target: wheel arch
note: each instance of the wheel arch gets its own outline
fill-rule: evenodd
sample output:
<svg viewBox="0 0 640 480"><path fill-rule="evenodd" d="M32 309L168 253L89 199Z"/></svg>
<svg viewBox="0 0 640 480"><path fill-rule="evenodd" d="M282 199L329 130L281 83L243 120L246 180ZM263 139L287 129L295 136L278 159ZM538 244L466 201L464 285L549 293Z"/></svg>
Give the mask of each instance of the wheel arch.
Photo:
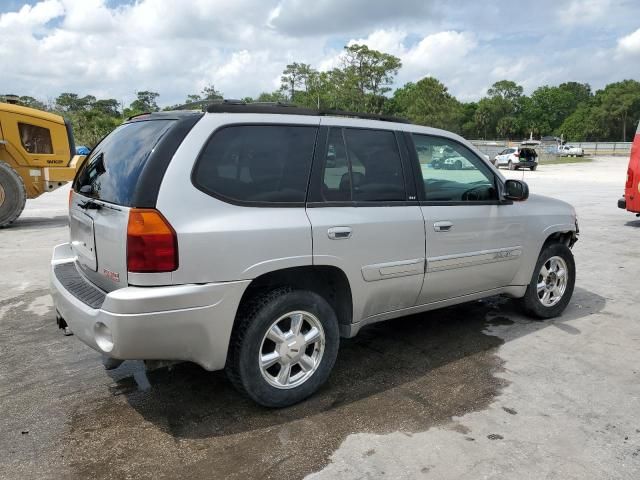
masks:
<svg viewBox="0 0 640 480"><path fill-rule="evenodd" d="M352 322L353 316L353 301L350 283L345 272L336 266L324 265L311 265L307 266L291 267L265 273L253 279L244 292L240 301L234 324L234 328L238 321L238 316L243 311L242 306L248 303L255 295L284 286L290 286L296 289L309 290L321 295L332 307L336 313L342 334L347 331Z"/></svg>
<svg viewBox="0 0 640 480"><path fill-rule="evenodd" d="M570 248L575 244L578 238L578 232L576 224L558 224L547 227L530 248L523 256L523 261L518 272L512 281L514 285L528 285L540 254L548 245L555 243L561 243L566 245Z"/></svg>
<svg viewBox="0 0 640 480"><path fill-rule="evenodd" d="M562 243L566 245L570 248L577 242L579 232L576 225L555 225L548 228L544 231L543 235L545 239L539 251L541 251L550 244L555 243Z"/></svg>

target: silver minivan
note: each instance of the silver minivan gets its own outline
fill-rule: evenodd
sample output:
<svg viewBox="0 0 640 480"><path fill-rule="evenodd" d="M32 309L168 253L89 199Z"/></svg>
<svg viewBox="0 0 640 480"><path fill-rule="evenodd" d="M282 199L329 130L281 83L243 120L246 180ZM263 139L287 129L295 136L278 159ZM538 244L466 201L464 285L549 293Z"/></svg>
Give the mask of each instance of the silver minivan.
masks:
<svg viewBox="0 0 640 480"><path fill-rule="evenodd" d="M571 250L578 236L575 208L561 201L529 194L526 183L507 179L468 142L453 133L381 117L365 118L287 106L222 103L209 106L205 112L161 112L134 117L109 134L93 150L75 180L69 202L70 242L55 247L51 264L51 288L60 326L67 327L88 346L117 361L131 359L193 361L208 370L225 369L234 386L262 405L281 408L306 398L325 382L336 360L341 337L352 337L367 324L496 295L516 298L526 313L542 319L561 315L571 298L575 280L575 266ZM445 149L465 160L466 169L433 169L431 160Z"/></svg>

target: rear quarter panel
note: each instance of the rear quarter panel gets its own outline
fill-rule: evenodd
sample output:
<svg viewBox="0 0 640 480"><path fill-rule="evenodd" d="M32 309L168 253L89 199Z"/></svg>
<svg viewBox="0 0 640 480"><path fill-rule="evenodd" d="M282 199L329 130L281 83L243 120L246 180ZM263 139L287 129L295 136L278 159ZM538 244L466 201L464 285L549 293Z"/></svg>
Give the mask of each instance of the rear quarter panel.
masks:
<svg viewBox="0 0 640 480"><path fill-rule="evenodd" d="M178 235L179 267L172 275L172 284L215 282L252 279L264 273L285 268L312 264L312 249L311 226L304 208L252 207L230 204L203 193L192 184L191 173L199 153L213 132L221 126L233 124L296 124L318 126L318 118L289 115L223 114L206 114L193 128L177 150L165 174L158 196L157 207L172 225Z"/></svg>

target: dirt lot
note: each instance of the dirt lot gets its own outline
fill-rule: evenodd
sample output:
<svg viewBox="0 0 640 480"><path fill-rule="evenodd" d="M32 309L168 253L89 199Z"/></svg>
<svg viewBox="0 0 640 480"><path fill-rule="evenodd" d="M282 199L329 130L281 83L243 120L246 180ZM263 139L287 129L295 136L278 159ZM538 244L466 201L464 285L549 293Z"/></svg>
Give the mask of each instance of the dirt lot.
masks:
<svg viewBox="0 0 640 480"><path fill-rule="evenodd" d="M380 324L364 329L357 338L343 342L335 371L327 385L312 399L292 408L274 411L260 408L237 395L221 373L210 373L187 363L146 373L139 362L127 362L111 373L102 368L99 355L72 337L63 337L56 329L47 286L48 262L52 246L66 241L66 189L29 201L24 215L13 227L0 233L0 478L213 478L344 478L476 478L640 479L640 332L637 279L640 263L640 221L615 207L625 179L626 159L600 158L591 163L541 166L537 172L503 172L508 176L527 179L533 192L562 198L577 206L582 236L574 250L579 271L574 297L564 316L553 321L533 322L516 313L510 300L496 298Z"/></svg>

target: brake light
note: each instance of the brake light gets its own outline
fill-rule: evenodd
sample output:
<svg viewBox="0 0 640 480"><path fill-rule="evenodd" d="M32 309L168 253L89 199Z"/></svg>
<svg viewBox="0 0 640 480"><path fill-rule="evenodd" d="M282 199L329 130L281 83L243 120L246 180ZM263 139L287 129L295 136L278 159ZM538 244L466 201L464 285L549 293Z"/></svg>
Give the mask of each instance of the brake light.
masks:
<svg viewBox="0 0 640 480"><path fill-rule="evenodd" d="M519 153L517 152L513 154L515 155L514 156L517 158L519 158Z"/></svg>
<svg viewBox="0 0 640 480"><path fill-rule="evenodd" d="M70 189L68 197L68 204L69 210L71 209L73 193L74 192L73 189Z"/></svg>
<svg viewBox="0 0 640 480"><path fill-rule="evenodd" d="M627 179L625 187L627 189L631 189L633 186L633 178L634 176L633 171L630 167L627 172Z"/></svg>
<svg viewBox="0 0 640 480"><path fill-rule="evenodd" d="M132 208L129 213L127 232L127 267L129 272L149 273L168 272L176 270L178 266L178 254L177 235L167 220L157 210Z"/></svg>

